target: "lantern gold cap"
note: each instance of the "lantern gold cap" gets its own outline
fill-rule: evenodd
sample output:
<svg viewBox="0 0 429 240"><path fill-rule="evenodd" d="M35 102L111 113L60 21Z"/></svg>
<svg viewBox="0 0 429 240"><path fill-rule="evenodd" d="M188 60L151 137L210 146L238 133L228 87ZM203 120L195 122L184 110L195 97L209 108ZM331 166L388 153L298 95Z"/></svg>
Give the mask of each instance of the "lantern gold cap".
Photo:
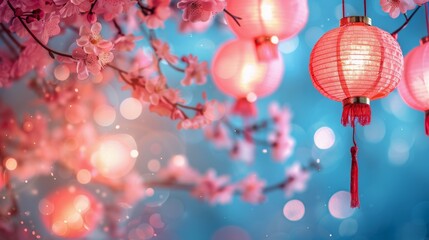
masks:
<svg viewBox="0 0 429 240"><path fill-rule="evenodd" d="M429 42L429 36L424 36L426 37L421 38L420 42L421 44L422 45Z"/></svg>
<svg viewBox="0 0 429 240"><path fill-rule="evenodd" d="M349 97L351 98L347 98L342 101L342 102L344 106L346 105L359 103L364 104L370 105L370 99L367 97Z"/></svg>
<svg viewBox="0 0 429 240"><path fill-rule="evenodd" d="M372 21L371 18L364 16L348 16L350 17L345 17L340 20L340 26L343 26L354 23L363 23L370 26L372 25Z"/></svg>

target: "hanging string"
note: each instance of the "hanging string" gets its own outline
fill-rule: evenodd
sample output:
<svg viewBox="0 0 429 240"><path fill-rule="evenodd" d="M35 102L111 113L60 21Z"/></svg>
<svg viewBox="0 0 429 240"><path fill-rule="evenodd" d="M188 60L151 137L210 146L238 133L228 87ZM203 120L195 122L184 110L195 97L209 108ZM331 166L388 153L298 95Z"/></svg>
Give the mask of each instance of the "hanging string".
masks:
<svg viewBox="0 0 429 240"><path fill-rule="evenodd" d="M364 15L366 18L367 14L367 2L368 1L364 0Z"/></svg>
<svg viewBox="0 0 429 240"><path fill-rule="evenodd" d="M426 22L427 32L429 37L429 2L425 4L425 10Z"/></svg>
<svg viewBox="0 0 429 240"><path fill-rule="evenodd" d="M355 138L356 132L356 128L355 124L352 124L353 132L353 145L355 145L350 148L352 158L351 169L350 191L351 197L351 202L350 204L351 208L356 208L360 206L359 196L358 189L358 168L357 155L358 149L357 144Z"/></svg>
<svg viewBox="0 0 429 240"><path fill-rule="evenodd" d="M345 15L345 0L342 0L342 16L344 19Z"/></svg>

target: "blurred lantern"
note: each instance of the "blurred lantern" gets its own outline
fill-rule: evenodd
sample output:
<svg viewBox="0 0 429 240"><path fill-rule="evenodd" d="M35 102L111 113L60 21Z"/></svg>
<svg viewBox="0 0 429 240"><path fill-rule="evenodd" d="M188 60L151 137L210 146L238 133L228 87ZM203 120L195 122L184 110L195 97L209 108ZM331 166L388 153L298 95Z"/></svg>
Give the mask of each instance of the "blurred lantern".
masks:
<svg viewBox="0 0 429 240"><path fill-rule="evenodd" d="M262 61L273 59L278 57L277 45L279 41L290 38L298 34L304 27L308 18L308 7L307 0L245 0L227 0L227 11L238 14L240 18L239 25L235 23L233 17L229 16L225 18L233 32L241 39L249 39L253 40L256 46L258 59Z"/></svg>
<svg viewBox="0 0 429 240"><path fill-rule="evenodd" d="M421 45L413 49L405 58L403 78L398 87L400 95L405 102L411 107L417 110L424 111L425 113L425 130L427 135L429 136L429 37L428 2L425 6L426 10L426 16L428 32L428 36L421 39Z"/></svg>
<svg viewBox="0 0 429 240"><path fill-rule="evenodd" d="M39 206L39 210L41 213L43 223L47 229L55 235L64 238L80 238L86 236L96 227L99 220L101 220L102 210L101 204L87 191L73 186L62 188L52 193L40 201Z"/></svg>
<svg viewBox="0 0 429 240"><path fill-rule="evenodd" d="M403 63L403 57L399 44L390 34L376 27L371 26L371 19L367 17L354 16L341 18L340 27L327 32L317 43L311 53L309 69L314 86L325 96L336 101L342 101L343 105L342 124L345 126L349 124L353 127L353 141L354 145L351 149L352 157L351 184L351 207L359 207L358 186L357 146L355 139L355 119L363 126L370 124L371 116L370 101L384 97L394 90L401 78Z"/></svg>
<svg viewBox="0 0 429 240"><path fill-rule="evenodd" d="M283 73L283 61L281 57L267 62L259 62L257 58L253 42L248 40L232 40L221 46L214 58L212 65L212 73L214 82L218 89L228 95L235 97L237 100L232 112L247 117L256 116L256 109L253 104L257 98L266 96L274 92L280 85Z"/></svg>

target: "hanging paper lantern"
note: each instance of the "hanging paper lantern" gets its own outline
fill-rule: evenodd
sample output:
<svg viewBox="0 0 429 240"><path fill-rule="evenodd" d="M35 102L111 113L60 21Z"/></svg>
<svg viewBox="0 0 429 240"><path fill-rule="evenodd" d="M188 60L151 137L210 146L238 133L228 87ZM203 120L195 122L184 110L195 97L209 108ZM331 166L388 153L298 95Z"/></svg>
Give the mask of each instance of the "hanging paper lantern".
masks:
<svg viewBox="0 0 429 240"><path fill-rule="evenodd" d="M307 22L308 16L308 5L307 0L227 0L227 10L241 18L238 25L230 15L226 17L228 24L232 30L239 38L246 39L250 39L254 41L257 47L258 59L264 61L278 57L277 45L279 41L290 38L298 34L304 27Z"/></svg>
<svg viewBox="0 0 429 240"><path fill-rule="evenodd" d="M405 57L404 70L403 78L399 84L398 88L400 95L405 102L411 107L417 110L425 112L425 130L427 135L429 136L429 42L429 36L422 39L421 45L415 48Z"/></svg>
<svg viewBox="0 0 429 240"><path fill-rule="evenodd" d="M72 186L71 185L70 187L62 188L50 194L39 202L39 210L41 214L43 223L47 229L55 235L64 238L80 238L86 236L93 230L94 230L102 216L102 206L90 193L83 189Z"/></svg>
<svg viewBox="0 0 429 240"><path fill-rule="evenodd" d="M388 33L371 25L371 19L366 17L346 17L341 20L340 27L327 32L315 45L310 57L309 69L314 86L325 96L336 101L343 101L343 112L341 121L344 126L349 124L355 129L355 119L363 126L370 123L371 117L370 101L387 96L397 86L402 74L403 58L399 43ZM352 154L351 192L352 198L351 207L359 207L358 188L358 174L356 154L358 149L354 140L354 145L351 150Z"/></svg>
<svg viewBox="0 0 429 240"><path fill-rule="evenodd" d="M252 104L257 98L266 96L274 92L280 85L283 73L283 61L281 57L268 62L259 62L257 58L253 42L248 40L233 40L224 44L218 51L214 58L212 65L212 74L214 82L218 89L224 93L237 99L233 112L243 116L252 116L256 115L256 110Z"/></svg>

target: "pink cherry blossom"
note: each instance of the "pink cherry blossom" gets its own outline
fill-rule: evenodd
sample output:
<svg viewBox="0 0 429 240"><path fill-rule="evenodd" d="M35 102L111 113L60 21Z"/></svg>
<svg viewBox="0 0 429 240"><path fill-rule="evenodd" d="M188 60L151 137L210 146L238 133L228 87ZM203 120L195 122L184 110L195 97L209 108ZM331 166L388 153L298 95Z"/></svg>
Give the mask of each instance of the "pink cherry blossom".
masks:
<svg viewBox="0 0 429 240"><path fill-rule="evenodd" d="M103 10L104 15L103 16L106 21L111 21L117 17L122 13L128 10L131 6L135 4L133 1L125 0L99 0L99 2L98 6L102 6L104 11Z"/></svg>
<svg viewBox="0 0 429 240"><path fill-rule="evenodd" d="M146 2L149 9L153 9L151 13L146 13L138 12L138 14L146 24L147 27L151 29L156 29L162 27L164 27L164 23L171 15L171 10L169 6L170 4L170 0L150 0Z"/></svg>
<svg viewBox="0 0 429 240"><path fill-rule="evenodd" d="M230 157L233 159L237 159L241 160L246 163L252 163L254 159L255 145L254 143L248 140L244 139L239 139L234 145L232 151L231 149Z"/></svg>
<svg viewBox="0 0 429 240"><path fill-rule="evenodd" d="M286 185L285 183L284 190L284 191L287 197L291 197L295 192L302 192L306 189L307 183L310 177L310 173L306 170L302 168L300 164L296 163L286 170L286 174L288 181Z"/></svg>
<svg viewBox="0 0 429 240"><path fill-rule="evenodd" d="M286 107L280 107L278 103L276 102L272 102L269 106L268 108L269 114L271 118L274 121L275 125L275 129L285 131L283 132L289 133L290 129L291 129L290 124L292 116L290 110Z"/></svg>
<svg viewBox="0 0 429 240"><path fill-rule="evenodd" d="M232 145L232 141L229 135L228 131L224 125L219 123L216 123L211 126L206 126L208 127L204 128L204 132L206 139L210 140L216 147L221 149L224 148L230 148Z"/></svg>
<svg viewBox="0 0 429 240"><path fill-rule="evenodd" d="M59 15L54 13L53 13L48 16L47 16L41 20L32 22L29 26L39 39L42 43L47 44L50 37L55 36L59 34L61 30L59 26L60 20L61 20Z"/></svg>
<svg viewBox="0 0 429 240"><path fill-rule="evenodd" d="M211 168L197 183L195 187L192 192L192 195L200 199L208 201L211 204L217 204L215 203L224 204L228 203L231 201L233 194L235 190L235 187L231 185L228 185L229 180L229 176L221 176L217 177L216 172Z"/></svg>
<svg viewBox="0 0 429 240"><path fill-rule="evenodd" d="M133 205L144 197L145 193L145 190L143 180L141 176L136 172L130 172L132 173L126 175L124 178L124 188L122 192L121 190L121 194L120 201L125 203L129 205Z"/></svg>
<svg viewBox="0 0 429 240"><path fill-rule="evenodd" d="M91 27L86 26L81 26L79 33L80 37L80 38L76 40L76 42L78 46L83 48L85 52L85 53L90 54L98 55L103 52L110 52L113 47L113 43L102 38L101 34L102 26L100 23L97 22L93 24L92 23Z"/></svg>
<svg viewBox="0 0 429 240"><path fill-rule="evenodd" d="M59 11L62 18L70 17L77 14L85 12L88 12L91 6L91 1L85 0L65 0L67 1L61 0L54 0L55 4L58 6L63 6ZM64 2L66 2L65 4L64 6Z"/></svg>
<svg viewBox="0 0 429 240"><path fill-rule="evenodd" d="M46 74L45 69L46 71L46 66L50 65L54 60L49 56L45 49L44 49L38 44L32 40L25 43L25 49L21 53L18 59L14 63L12 67L11 74L14 78L19 78L27 73L32 70L36 70L40 77Z"/></svg>
<svg viewBox="0 0 429 240"><path fill-rule="evenodd" d="M209 20L212 15L223 10L226 5L225 1L217 0L182 0L178 2L177 7L184 10L184 12L182 16L184 21L189 21L193 22L202 21L204 22Z"/></svg>
<svg viewBox="0 0 429 240"><path fill-rule="evenodd" d="M172 157L169 162L167 166L161 169L158 174L159 179L165 182L170 182L175 183L173 182L184 183L193 183L197 181L200 177L199 173L190 167L187 160L184 156L180 155L175 155L177 156Z"/></svg>
<svg viewBox="0 0 429 240"><path fill-rule="evenodd" d="M206 83L207 79L206 75L209 73L208 69L207 62L198 63L198 57L191 55L187 56L184 56L181 60L187 64L187 66L185 70L185 75L181 82L182 85L187 86L191 85L193 82L198 85L202 85Z"/></svg>
<svg viewBox="0 0 429 240"><path fill-rule="evenodd" d="M172 64L173 64L177 63L178 59L178 57L171 54L170 52L170 48L168 44L169 43L162 42L162 41L158 39L155 39L151 41L151 42L156 54L159 58L163 59L168 62Z"/></svg>
<svg viewBox="0 0 429 240"><path fill-rule="evenodd" d="M114 42L115 50L122 51L130 51L134 50L135 46L135 42L140 40L144 38L140 36L134 36L133 34L129 34L127 35L118 37Z"/></svg>
<svg viewBox="0 0 429 240"><path fill-rule="evenodd" d="M274 142L272 148L271 147L272 153L272 158L277 161L285 161L292 155L295 145L295 140L287 134L283 132L279 132L273 135L275 136L271 138L268 138L272 141L270 142Z"/></svg>
<svg viewBox="0 0 429 240"><path fill-rule="evenodd" d="M90 72L94 75L98 75L103 67L108 63L112 62L114 57L112 52L102 52L97 55L93 54L88 54L81 48L79 47L74 50L72 54L73 58L77 61L76 70L78 74L78 79L82 80L88 78Z"/></svg>
<svg viewBox="0 0 429 240"><path fill-rule="evenodd" d="M422 5L429 2L429 0L414 0L415 3L419 5Z"/></svg>
<svg viewBox="0 0 429 240"><path fill-rule="evenodd" d="M382 7L383 11L387 12L392 18L396 18L398 17L400 13L405 13L409 10L415 8L415 2L412 0L380 0L380 3Z"/></svg>
<svg viewBox="0 0 429 240"><path fill-rule="evenodd" d="M242 195L241 194L241 198L245 201L252 203L258 203L262 202L265 198L263 192L264 186L265 188L266 183L264 180L260 180L256 174L252 173L240 182L239 182L237 187L240 191Z"/></svg>
<svg viewBox="0 0 429 240"><path fill-rule="evenodd" d="M203 22L200 21L196 22L185 21L182 19L179 24L179 31L183 33L191 33L195 32L198 33L205 32L213 23L213 18L211 18L207 21Z"/></svg>

